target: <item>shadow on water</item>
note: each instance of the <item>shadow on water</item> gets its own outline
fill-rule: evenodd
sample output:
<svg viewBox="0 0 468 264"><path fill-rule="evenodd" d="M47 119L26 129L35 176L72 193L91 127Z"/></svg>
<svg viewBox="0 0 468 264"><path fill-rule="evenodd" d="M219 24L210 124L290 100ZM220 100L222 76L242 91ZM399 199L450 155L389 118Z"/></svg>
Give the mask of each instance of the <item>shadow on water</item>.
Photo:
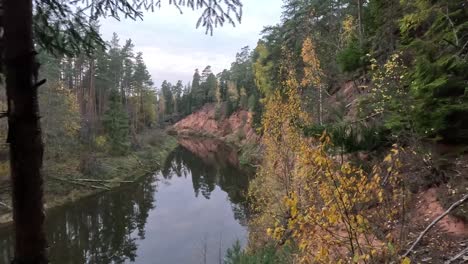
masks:
<svg viewBox="0 0 468 264"><path fill-rule="evenodd" d="M48 211L46 227L50 249L51 263L125 263L129 262L146 263L150 260L160 259L156 263L199 263L193 248L200 243L202 234L215 233L223 233L224 246L228 247L237 238L245 237L246 233L245 225L248 214L245 196L248 186L251 173L238 169L236 152L218 142L183 139L179 147L171 153L160 173L146 177L139 182L116 190L91 197ZM13 256L13 236L12 227L0 229L0 263L9 263ZM212 259L217 258L213 254L207 263L218 263Z"/></svg>

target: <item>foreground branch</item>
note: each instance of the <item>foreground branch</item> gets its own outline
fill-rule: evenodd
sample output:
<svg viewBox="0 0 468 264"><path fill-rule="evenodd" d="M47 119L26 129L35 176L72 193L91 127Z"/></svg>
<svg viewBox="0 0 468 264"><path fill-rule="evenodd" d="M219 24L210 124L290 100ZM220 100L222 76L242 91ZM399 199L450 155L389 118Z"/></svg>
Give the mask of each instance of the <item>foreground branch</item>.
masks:
<svg viewBox="0 0 468 264"><path fill-rule="evenodd" d="M426 228L419 236L409 249L406 252L402 257L406 257L412 252L415 247L426 234L429 230L443 218L452 211L463 203L468 200L468 194L464 196L459 200L451 205L443 214L438 217L426 227Z"/></svg>
<svg viewBox="0 0 468 264"><path fill-rule="evenodd" d="M453 257L445 262L444 264L449 264L456 260L465 254L468 253L468 247L466 248L458 253L458 254Z"/></svg>

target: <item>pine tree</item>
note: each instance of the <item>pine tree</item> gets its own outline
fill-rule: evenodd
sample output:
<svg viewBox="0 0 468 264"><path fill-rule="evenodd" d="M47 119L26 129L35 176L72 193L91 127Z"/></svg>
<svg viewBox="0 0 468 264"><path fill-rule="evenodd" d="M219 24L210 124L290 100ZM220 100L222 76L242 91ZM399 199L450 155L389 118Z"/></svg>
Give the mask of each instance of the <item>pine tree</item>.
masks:
<svg viewBox="0 0 468 264"><path fill-rule="evenodd" d="M115 90L113 90L110 95L109 102L109 108L106 112L103 118L103 122L105 130L110 142L113 153L118 155L125 154L129 149L129 121L127 113L124 109L121 100L119 93Z"/></svg>
<svg viewBox="0 0 468 264"><path fill-rule="evenodd" d="M164 99L165 105L164 110L165 108L165 115L172 115L174 111L174 99L172 91L172 85L171 83L164 80L162 84L161 85L161 89L162 95Z"/></svg>
<svg viewBox="0 0 468 264"><path fill-rule="evenodd" d="M174 112L178 114L181 112L182 106L181 108L181 103L183 88L183 84L181 80L179 80L172 88L172 92L174 99Z"/></svg>
<svg viewBox="0 0 468 264"><path fill-rule="evenodd" d="M216 100L216 94L218 87L218 81L216 77L213 73L210 73L205 83L204 83L206 91L206 96L205 103L211 102L215 102Z"/></svg>
<svg viewBox="0 0 468 264"><path fill-rule="evenodd" d="M412 80L410 88L415 97L415 108L412 112L415 116L415 129L423 135L431 137L441 137L448 142L468 142L468 102L466 90L467 84L468 60L466 59L468 38L468 14L465 1L460 0L450 1L436 1L423 0L415 2L404 1L404 8L409 11L403 18L400 25L406 47L410 54L415 54L411 72Z"/></svg>
<svg viewBox="0 0 468 264"><path fill-rule="evenodd" d="M192 85L191 95L192 99L192 111L196 110L204 104L204 101L205 95L201 85L201 77L198 70L197 68L193 76Z"/></svg>

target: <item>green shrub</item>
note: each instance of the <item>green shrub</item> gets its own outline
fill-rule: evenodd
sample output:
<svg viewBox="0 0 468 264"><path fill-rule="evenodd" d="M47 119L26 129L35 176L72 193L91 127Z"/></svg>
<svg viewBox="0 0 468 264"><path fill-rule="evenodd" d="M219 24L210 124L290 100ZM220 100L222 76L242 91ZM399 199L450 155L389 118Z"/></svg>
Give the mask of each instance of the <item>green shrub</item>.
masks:
<svg viewBox="0 0 468 264"><path fill-rule="evenodd" d="M252 253L248 253L243 250L238 240L236 242L232 247L227 250L224 261L225 264L283 264L292 263L293 259L293 247L289 246L284 246L277 249L272 245L268 245Z"/></svg>

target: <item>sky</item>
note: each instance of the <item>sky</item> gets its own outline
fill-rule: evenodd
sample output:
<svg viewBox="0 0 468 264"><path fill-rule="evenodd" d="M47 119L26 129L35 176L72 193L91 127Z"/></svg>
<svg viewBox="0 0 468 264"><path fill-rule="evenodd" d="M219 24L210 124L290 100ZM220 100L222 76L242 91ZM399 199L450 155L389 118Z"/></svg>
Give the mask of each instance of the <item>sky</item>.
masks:
<svg viewBox="0 0 468 264"><path fill-rule="evenodd" d="M145 62L156 86L160 87L161 81L166 80L175 84L179 79L186 83L191 81L195 69L199 68L201 72L209 64L212 68L213 72L217 73L225 69L229 69L230 65L235 59L235 55L243 46L249 46L253 49L260 37L260 33L264 26L274 25L280 22L282 0L243 0L243 12L242 23L233 27L227 23L221 28L215 28L213 36L205 35L205 28L196 28L196 23L202 10L183 9L183 15L173 6L167 4L168 0L162 6L160 10L145 13L142 21L106 19L101 22L101 32L105 40L110 40L114 31L119 35L121 45L130 37L135 45L135 53L141 51Z"/></svg>

